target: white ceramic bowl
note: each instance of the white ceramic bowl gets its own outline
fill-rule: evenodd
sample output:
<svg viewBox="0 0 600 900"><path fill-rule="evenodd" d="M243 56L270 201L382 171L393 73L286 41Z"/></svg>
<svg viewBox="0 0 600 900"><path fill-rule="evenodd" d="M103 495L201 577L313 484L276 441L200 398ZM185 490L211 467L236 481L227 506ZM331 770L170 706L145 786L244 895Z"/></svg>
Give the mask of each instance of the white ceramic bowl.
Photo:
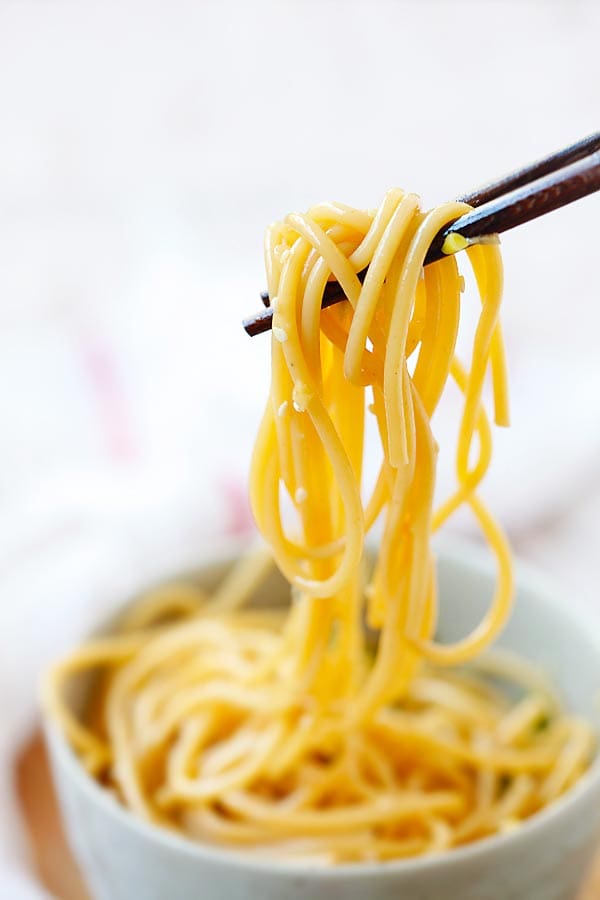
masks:
<svg viewBox="0 0 600 900"><path fill-rule="evenodd" d="M88 776L52 721L46 723L47 744L70 842L95 900L310 900L493 900L573 900L600 840L600 759L566 796L510 834L489 838L438 856L378 864L349 864L328 868L303 863L258 860L235 851L201 845L138 820ZM498 643L541 665L559 687L567 707L600 723L600 628L570 605L567 597L556 598L540 577L520 567L515 613ZM440 553L441 616L439 629L444 640L452 640L465 633L480 616L492 593L493 571L477 549L455 546ZM198 580L210 587L224 571L231 557L201 568ZM276 573L265 587L262 598L285 597L286 585Z"/></svg>

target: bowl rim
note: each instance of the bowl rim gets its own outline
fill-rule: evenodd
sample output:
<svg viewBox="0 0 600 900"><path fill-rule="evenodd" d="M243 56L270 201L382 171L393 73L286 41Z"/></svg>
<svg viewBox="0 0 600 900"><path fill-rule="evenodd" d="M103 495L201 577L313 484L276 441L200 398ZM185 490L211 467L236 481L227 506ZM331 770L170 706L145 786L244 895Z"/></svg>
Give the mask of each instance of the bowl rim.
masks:
<svg viewBox="0 0 600 900"><path fill-rule="evenodd" d="M413 876L424 871L441 871L468 863L475 859L489 858L530 838L534 838L568 813L591 792L600 792L600 749L589 768L567 792L549 805L526 820L516 829L503 834L495 834L447 851L394 860L327 864L317 864L310 860L255 856L238 848L206 843L189 838L183 833L146 821L124 806L86 771L58 725L42 705L43 729L50 752L53 775L58 760L67 776L91 802L121 825L132 830L149 843L149 851L153 844L160 844L168 851L207 862L232 866L249 871L294 876L310 874L312 880L371 878L385 874ZM586 637L595 647L600 663L600 632L598 620L591 611L565 603L560 591L549 577L535 567L517 560L515 570L515 583L534 593L553 611L568 618L576 630L585 631ZM454 537L435 540L436 556L455 562L462 568L478 574L488 574L494 568L484 549L471 541ZM248 542L236 540L224 542L195 566L197 572L231 561Z"/></svg>

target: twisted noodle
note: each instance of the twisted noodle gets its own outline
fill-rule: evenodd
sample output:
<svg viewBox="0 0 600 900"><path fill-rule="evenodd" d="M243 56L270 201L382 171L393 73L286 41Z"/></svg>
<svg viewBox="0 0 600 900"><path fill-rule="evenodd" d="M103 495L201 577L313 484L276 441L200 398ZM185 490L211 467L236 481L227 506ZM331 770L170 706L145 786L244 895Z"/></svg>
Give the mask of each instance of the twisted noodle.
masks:
<svg viewBox="0 0 600 900"><path fill-rule="evenodd" d="M255 519L270 548L243 559L210 599L184 583L161 588L130 613L118 635L89 644L56 667L46 686L46 702L91 773L116 790L124 803L141 816L201 839L261 852L329 861L397 858L442 850L513 826L567 790L586 767L594 744L588 726L562 714L553 698L524 664L496 664L496 679L462 668L494 640L509 613L513 588L511 558L505 538L477 492L492 457L491 428L481 400L487 373L491 376L496 424L508 424L505 363L499 318L503 271L497 245L475 246L467 250L482 304L467 364L455 357L463 283L454 256L422 269L433 236L467 207L451 202L424 214L416 196L392 189L376 211L361 211L339 204L321 204L272 226L266 236L266 269L273 308L272 387L253 455L250 490ZM430 535L462 504L471 510L498 563L497 585L487 613L472 633L450 647L434 641L438 593ZM464 398L456 455L457 491L433 511L437 448L430 421L451 378ZM271 566L271 555L292 586L293 602L289 612L243 608ZM103 670L87 715L78 719L61 697L63 681L88 668ZM368 497L361 488L367 392L381 447L380 471ZM384 529L367 585L363 548L365 534L380 517ZM321 312L322 293L331 277L340 283L349 302ZM522 685L517 702L499 688L501 677ZM363 614L378 634L374 651L364 628ZM363 284L357 273L369 266Z"/></svg>

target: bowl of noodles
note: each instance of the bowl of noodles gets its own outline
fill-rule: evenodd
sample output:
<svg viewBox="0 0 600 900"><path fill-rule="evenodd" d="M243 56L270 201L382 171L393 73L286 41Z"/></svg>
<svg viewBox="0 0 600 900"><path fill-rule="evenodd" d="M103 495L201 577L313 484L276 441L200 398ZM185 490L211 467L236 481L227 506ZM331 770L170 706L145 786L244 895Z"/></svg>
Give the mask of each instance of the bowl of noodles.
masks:
<svg viewBox="0 0 600 900"><path fill-rule="evenodd" d="M455 234L444 239L438 259L427 261L435 237L469 208L454 201L423 212L418 196L392 188L376 209L360 210L338 203L322 203L268 227L264 246L269 300L271 386L250 465L250 502L265 546L205 566L193 577L176 579L139 598L105 634L91 639L53 667L43 687L50 749L69 833L94 897L103 900L205 897L209 900L299 900L305 898L508 900L567 900L574 896L599 837L600 771L596 754L600 676L600 639L590 624L524 570L516 576L508 540L479 491L492 457L492 423L509 425L507 370L499 315L503 283L502 256L495 236L475 244ZM458 400L455 491L440 501L436 494L435 414L449 386ZM492 562L482 564L475 549L436 552L434 533L461 507L475 519ZM322 308L330 281L338 283L338 301ZM463 334L470 293L476 323ZM377 464L368 478L365 445Z"/></svg>
<svg viewBox="0 0 600 900"><path fill-rule="evenodd" d="M362 746L361 788L349 786L344 753L332 740L327 759L322 749L303 765L314 800L295 803L291 780L278 797L259 786L248 792L221 783L221 802L181 796L179 803L166 803L167 792L177 788L177 769L190 746L190 722L197 721L203 698L188 698L187 726L181 720L167 758L157 759L160 737L139 752L138 786L149 807L144 813L130 810L100 759L81 761L47 697L46 735L68 836L93 897L104 900L167 898L221 900L272 900L310 898L460 898L464 900L570 900L575 897L600 841L600 765L593 748L600 718L600 637L593 624L549 588L538 575L522 567L517 573L517 602L511 619L493 651L448 678L432 669L416 677L409 696ZM121 638L112 648L112 662L128 660L142 633L148 654L161 657L160 641L171 640L198 615L195 607L220 590L224 598L240 574L252 593L247 624L250 631L268 622L276 635L290 593L284 579L260 558L248 562L227 554L192 575L171 581L134 602L105 633ZM438 559L441 603L438 633L450 641L480 618L494 581L493 568L479 548L455 543L442 547ZM66 707L75 722L92 723L110 687L99 674L107 663L107 637L93 637L89 658L62 670ZM115 729L136 726L142 732L144 707L159 696L149 680L124 718L117 717ZM185 648L181 647L167 690L173 698L173 679L184 680ZM395 783L387 786L381 760L396 759ZM329 777L328 789L317 792L319 772ZM252 699L231 696L232 704ZM246 762L253 756L249 749L240 759ZM275 780L277 759L269 763Z"/></svg>

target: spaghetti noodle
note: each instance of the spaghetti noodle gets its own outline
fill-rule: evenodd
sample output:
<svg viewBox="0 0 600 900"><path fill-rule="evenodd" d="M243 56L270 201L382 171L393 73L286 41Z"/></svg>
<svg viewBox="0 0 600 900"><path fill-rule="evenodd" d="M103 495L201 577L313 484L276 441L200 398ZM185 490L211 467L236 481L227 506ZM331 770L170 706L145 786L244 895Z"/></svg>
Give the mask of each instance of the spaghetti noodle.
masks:
<svg viewBox="0 0 600 900"><path fill-rule="evenodd" d="M423 213L416 196L392 189L377 210L362 211L339 204L322 204L270 227L266 237L266 267L273 312L271 391L255 446L249 485L255 519L270 548L243 559L211 598L189 584L166 586L145 599L114 636L92 642L58 665L47 683L46 702L91 773L116 791L126 805L145 818L204 840L266 853L338 862L397 858L437 851L512 827L563 793L588 765L594 742L588 725L563 714L546 688L528 668L500 658L493 683L472 662L496 637L509 614L513 589L511 559L506 539L477 492L492 455L491 427L481 397L490 372L496 424L508 424L506 376L499 312L503 281L499 248L491 243L466 249L482 304L466 366L455 355L463 281L453 255L422 269L433 235L467 208L452 202ZM437 590L431 535L461 505L470 509L497 561L497 586L486 615L474 632L450 647L436 642ZM437 450L430 421L450 380L464 396L456 454L457 491L437 509L433 509ZM272 557L293 588L290 611L254 610L246 602L272 565ZM86 716L75 718L62 698L63 683L78 672L95 669L103 673ZM365 499L362 485L365 416L373 414L382 455L379 474ZM371 572L366 570L364 535L380 520L383 532ZM321 311L322 292L333 276L350 302ZM500 689L499 678L519 685L517 701ZM368 267L363 283L357 273Z"/></svg>

